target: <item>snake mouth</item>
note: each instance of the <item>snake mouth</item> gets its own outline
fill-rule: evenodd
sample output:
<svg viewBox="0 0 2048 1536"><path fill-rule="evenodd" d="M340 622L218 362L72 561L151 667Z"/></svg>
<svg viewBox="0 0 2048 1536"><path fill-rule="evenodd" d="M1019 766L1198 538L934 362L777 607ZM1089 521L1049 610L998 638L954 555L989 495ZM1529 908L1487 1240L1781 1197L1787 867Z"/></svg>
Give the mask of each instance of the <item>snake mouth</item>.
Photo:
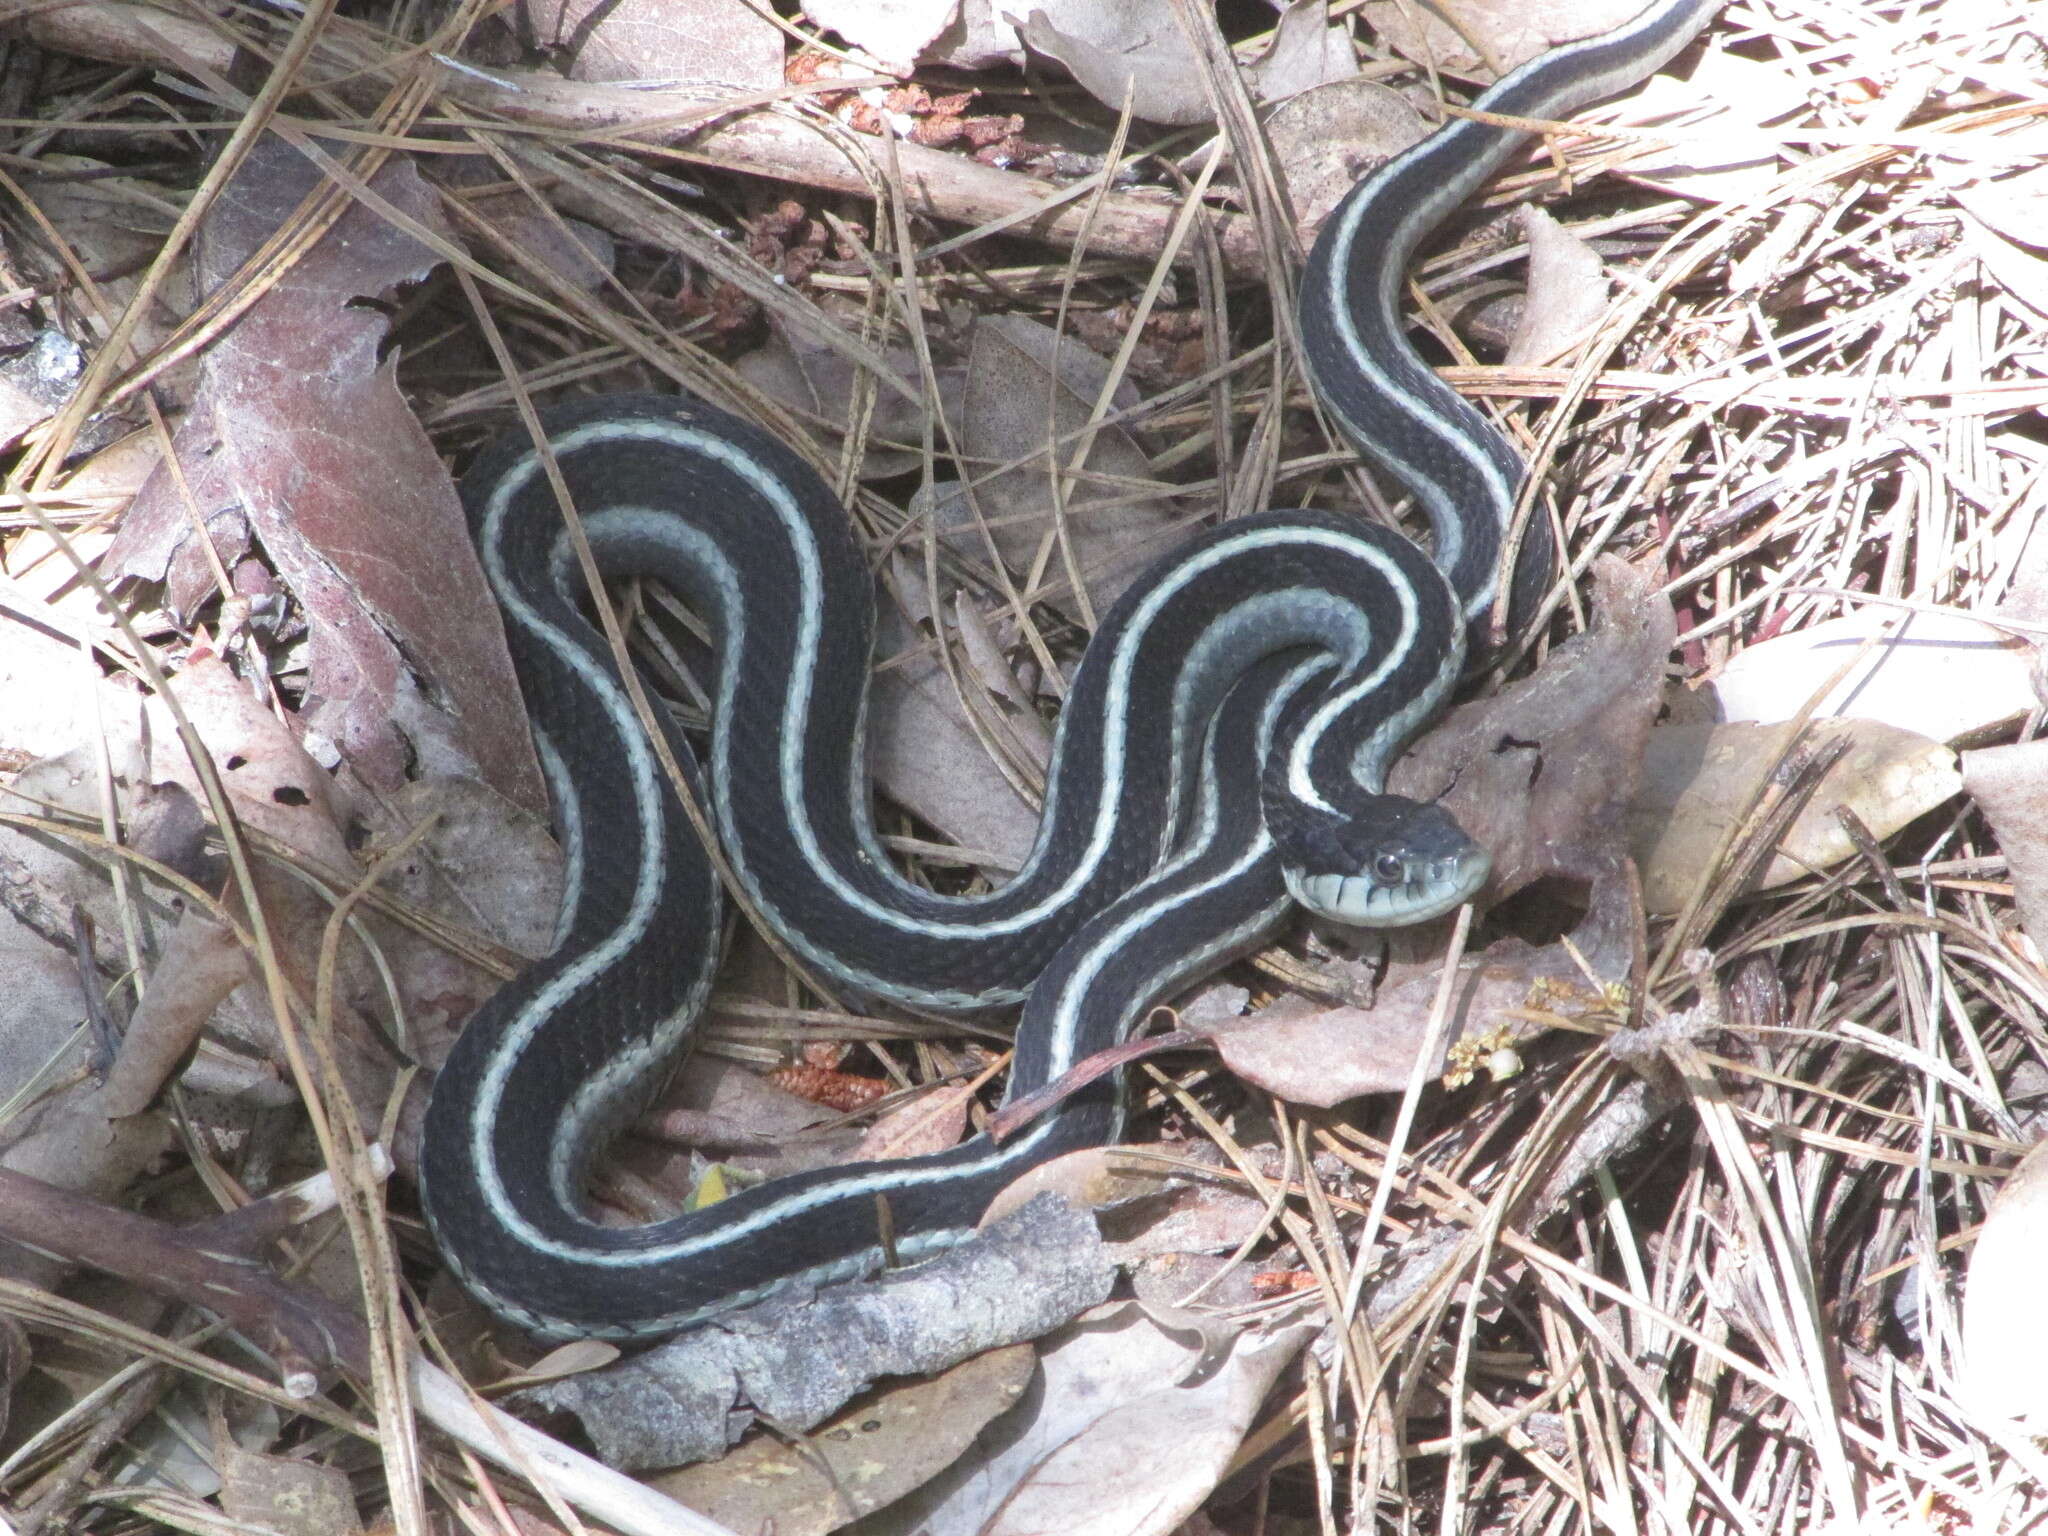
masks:
<svg viewBox="0 0 2048 1536"><path fill-rule="evenodd" d="M1296 901L1316 915L1348 926L1386 928L1419 924L1449 913L1476 894L1490 873L1490 857L1481 849L1471 848L1446 858L1405 860L1397 878L1388 881L1377 874L1310 874L1291 868L1284 871L1287 888Z"/></svg>

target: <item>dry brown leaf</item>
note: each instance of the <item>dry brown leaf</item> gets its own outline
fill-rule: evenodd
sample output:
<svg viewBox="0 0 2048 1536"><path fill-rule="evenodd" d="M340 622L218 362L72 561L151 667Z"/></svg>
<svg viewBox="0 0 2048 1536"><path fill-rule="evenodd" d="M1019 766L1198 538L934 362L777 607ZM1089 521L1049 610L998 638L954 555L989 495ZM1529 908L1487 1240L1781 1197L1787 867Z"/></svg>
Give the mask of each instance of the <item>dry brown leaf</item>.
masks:
<svg viewBox="0 0 2048 1536"><path fill-rule="evenodd" d="M596 82L629 81L638 85L704 83L730 87L734 96L774 89L783 84L785 35L766 14L736 0L523 0L519 8L521 34L554 55L571 80Z"/></svg>
<svg viewBox="0 0 2048 1536"><path fill-rule="evenodd" d="M1115 1147L1100 1146L1076 1150L1038 1165L1021 1174L994 1197L980 1219L981 1226L1000 1219L1042 1193L1054 1193L1078 1208L1093 1210L1156 1197L1177 1186L1177 1177L1168 1171L1123 1157Z"/></svg>
<svg viewBox="0 0 2048 1536"><path fill-rule="evenodd" d="M1630 811L1631 845L1640 871L1645 909L1656 916L1678 913L1699 882L1700 873L1754 802L1763 781L1794 740L1795 726L1786 724L1673 725L1652 731L1640 794ZM1880 840L1953 797L1962 788L1953 751L1940 743L1872 720L1818 722L1807 734L1815 745L1846 735L1851 743L1780 840L1780 851L1759 876L1755 889L1771 889L1841 862L1858 851L1837 819L1837 811L1848 809Z"/></svg>
<svg viewBox="0 0 2048 1536"><path fill-rule="evenodd" d="M977 482L975 501L1006 564L1017 573L1031 570L1054 523L1053 471L1066 472L1108 377L1108 364L1078 341L1020 316L980 317L973 328L962 421L962 451L979 475L996 466L1017 465ZM1153 482L1146 454L1121 427L1097 429L1079 475L1068 481L1062 528L1098 615L1155 558L1181 538L1167 495L1146 493ZM972 560L987 558L979 527L969 524L947 540ZM1064 584L1067 568L1056 548L1045 567L1047 582ZM1118 382L1113 409L1137 403L1128 380ZM1072 614L1072 599L1055 599L1056 604Z"/></svg>
<svg viewBox="0 0 2048 1536"><path fill-rule="evenodd" d="M1634 796L1650 726L1661 709L1664 665L1676 631L1671 606L1652 581L1617 560L1603 559L1593 568L1595 628L1557 647L1536 674L1488 699L1461 706L1396 764L1388 781L1395 792L1423 799L1441 798L1471 835L1494 856L1484 900L1495 903L1548 875L1583 880L1618 869L1626 853L1625 813Z"/></svg>
<svg viewBox="0 0 2048 1536"><path fill-rule="evenodd" d="M221 1510L229 1519L276 1536L352 1536L363 1529L348 1471L339 1465L303 1457L267 1455L232 1446L221 1462Z"/></svg>
<svg viewBox="0 0 2048 1536"><path fill-rule="evenodd" d="M1164 1256L1194 1253L1221 1254L1235 1250L1263 1228L1269 1220L1269 1203L1238 1183L1165 1169L1161 1190L1156 1198L1139 1200L1123 1209L1102 1213L1109 1254L1121 1265L1130 1266ZM1198 1152L1212 1151L1205 1144Z"/></svg>
<svg viewBox="0 0 2048 1536"><path fill-rule="evenodd" d="M1023 46L1009 17L1015 6L1008 0L959 0L956 15L936 34L923 52L919 62L967 70L980 70L1023 62Z"/></svg>
<svg viewBox="0 0 2048 1536"><path fill-rule="evenodd" d="M1641 0L1454 0L1424 9L1398 0L1369 0L1361 9L1374 34L1403 56L1460 78L1490 81L1560 43L1579 40L1611 29L1643 10Z"/></svg>
<svg viewBox="0 0 2048 1536"><path fill-rule="evenodd" d="M103 716L113 721L132 719L141 707L140 697L131 687L103 679L96 664L67 636L73 627L55 622L46 605L0 581L0 698L7 700L0 712L0 749L21 759L54 757L98 736Z"/></svg>
<svg viewBox="0 0 2048 1536"><path fill-rule="evenodd" d="M1257 58L1244 65L1241 70L1256 102L1277 105L1315 87L1354 78L1358 67L1348 27L1330 23L1328 0L1289 0L1276 21L1270 46Z"/></svg>
<svg viewBox="0 0 2048 1536"><path fill-rule="evenodd" d="M1605 317L1611 287L1600 255L1541 208L1528 207L1521 210L1521 227L1530 248L1526 300L1504 361L1509 366L1542 366L1567 355Z"/></svg>
<svg viewBox="0 0 2048 1536"><path fill-rule="evenodd" d="M700 1053L639 1124L643 1141L622 1148L637 1169L680 1196L692 1184L691 1154L712 1156L746 1170L750 1176L768 1177L846 1162L854 1157L862 1135L857 1128L811 1129L839 1119L834 1111L782 1088L735 1062ZM654 1147L656 1137L687 1154Z"/></svg>
<svg viewBox="0 0 2048 1536"><path fill-rule="evenodd" d="M1031 9L1019 33L1026 45L1064 64L1080 86L1112 112L1128 108L1137 118L1178 127L1214 122L1214 107L1199 59L1169 0L1051 0ZM1330 25L1326 0L1292 0L1277 19L1272 40L1261 54L1243 65L1241 73L1255 102L1277 103L1319 85L1354 75L1356 64L1347 28Z"/></svg>
<svg viewBox="0 0 2048 1536"><path fill-rule="evenodd" d="M799 417L822 428L837 446L842 442L855 402L855 386L861 370L841 352L815 344L770 318L770 336L761 346L736 360L735 371ZM914 470L924 462L921 445L928 422L939 451L948 443L945 425L930 418L927 402L883 388L875 393L860 473L864 479L885 479ZM960 370L947 368L937 370L937 409L948 411L960 398ZM904 378L918 377L917 358L909 347L894 347L885 354Z"/></svg>
<svg viewBox="0 0 2048 1536"><path fill-rule="evenodd" d="M820 28L837 33L846 42L884 64L905 68L918 59L955 22L961 0L803 0L802 13ZM1002 47L1014 48L1013 39Z"/></svg>
<svg viewBox="0 0 2048 1536"><path fill-rule="evenodd" d="M932 1089L878 1118L861 1140L854 1158L867 1161L917 1156L946 1150L958 1144L967 1132L969 1108L977 1101L979 1085L970 1081Z"/></svg>
<svg viewBox="0 0 2048 1536"><path fill-rule="evenodd" d="M574 291L597 292L616 269L617 241L609 231L564 213L544 211L525 188L506 186L497 165L483 160L458 159L428 167L434 182L462 201L471 214L488 226L500 248L517 252L522 261L542 270L563 287Z"/></svg>
<svg viewBox="0 0 2048 1536"><path fill-rule="evenodd" d="M1404 94L1379 82L1350 78L1319 85L1279 103L1264 120L1266 135L1281 172L1295 220L1295 231L1305 249L1335 205L1376 165L1425 138L1431 127ZM1213 144L1199 153L1213 153Z"/></svg>
<svg viewBox="0 0 2048 1536"><path fill-rule="evenodd" d="M974 1466L953 1469L900 1508L901 1527L930 1536L1021 1536L1056 1531L1065 1536L1167 1536L1206 1498L1229 1465L1269 1388L1314 1330L1297 1326L1263 1337L1250 1332L1220 1344L1202 1328L1162 1323L1138 1305L1115 1305L1097 1310L1052 1336L1041 1348L1041 1378L1030 1396L999 1424L1000 1432Z"/></svg>
<svg viewBox="0 0 2048 1536"><path fill-rule="evenodd" d="M117 312L131 301L143 271L158 254L180 211L178 205L146 179L120 174L120 168L97 158L45 151L33 160L33 173L20 177L21 189L84 269L94 274L97 291L110 312ZM133 338L139 352L154 352L191 307L192 284L182 264L159 289L159 301L144 314ZM193 374L188 366L177 369L164 382L169 400L183 400Z"/></svg>
<svg viewBox="0 0 2048 1536"><path fill-rule="evenodd" d="M0 346L0 448L11 447L27 430L56 411L70 395L84 367L84 356L76 345L56 329L45 329L17 351Z"/></svg>
<svg viewBox="0 0 2048 1536"><path fill-rule="evenodd" d="M359 203L205 354L200 395L175 439L186 480L203 514L238 506L304 612L309 629L307 700L298 720L375 787L395 789L419 769L477 773L518 803L538 808L544 797L522 718L503 706L518 695L493 605L486 592L446 470L378 355L386 320L359 302L426 275L437 258L426 248ZM253 152L204 225L201 248L207 286L223 283L322 179L297 153L275 143ZM188 608L212 587L210 568L191 553L188 507L169 475L157 475L137 499L106 562L107 572L170 581L174 603ZM441 228L437 203L408 161L393 158L374 179L379 193L428 227ZM416 666L432 678L433 695L420 687Z"/></svg>
<svg viewBox="0 0 2048 1536"><path fill-rule="evenodd" d="M955 686L936 655L926 652L877 671L870 696L870 765L878 790L963 848L993 856L1007 871L1019 867L1035 841L1039 817L1017 795L964 715ZM880 655L899 655L923 643L894 612L885 612L880 622Z"/></svg>
<svg viewBox="0 0 2048 1536"><path fill-rule="evenodd" d="M10 911L0 907L0 974L7 978L6 1023L0 1030L0 1102L11 1102L43 1073L84 1063L94 1043L80 1031L85 1015L79 973L71 957ZM0 798L0 809L19 810L18 805Z"/></svg>
<svg viewBox="0 0 2048 1536"><path fill-rule="evenodd" d="M1128 111L1138 118L1167 125L1186 126L1212 121L1213 111L1198 56L1175 18L1171 0L1054 0L1028 10L1018 35L1033 50L1061 62L1084 90L1113 112Z"/></svg>
<svg viewBox="0 0 2048 1536"><path fill-rule="evenodd" d="M1803 81L1774 62L1760 62L1717 50L1708 50L1684 80L1661 74L1648 82L1631 102L1631 120L1644 123L1682 119L1668 145L1645 144L1626 162L1628 175L1702 202L1736 203L1767 196L1784 156L1778 139L1763 126L1807 106Z"/></svg>
<svg viewBox="0 0 2048 1536"><path fill-rule="evenodd" d="M474 779L425 778L375 803L374 835L363 855L371 861L424 827L403 858L384 867L382 891L493 941L519 956L536 957L551 949L560 904L562 855L545 822ZM384 966L406 1003L410 1047L419 1061L438 1067L459 1028L501 982L408 926L374 921Z"/></svg>
<svg viewBox="0 0 2048 1536"><path fill-rule="evenodd" d="M1427 1016L1398 1005L1391 995L1371 1009L1326 1005L1290 997L1240 1019L1200 1031L1216 1048L1227 1070L1245 1083L1293 1103L1327 1108L1368 1093L1400 1091L1410 1079Z"/></svg>
<svg viewBox="0 0 2048 1536"><path fill-rule="evenodd" d="M1625 812L1634 795L1650 724L1659 709L1663 667L1675 628L1669 603L1647 580L1617 560L1595 567L1597 628L1558 647L1536 674L1489 699L1462 706L1394 767L1389 786L1398 793L1443 801L1495 860L1482 903L1496 903L1550 876L1583 891L1583 910L1568 930L1572 948L1504 939L1465 962L1453 991L1445 1046L1494 1032L1500 1010L1523 1007L1536 981L1580 982L1583 976L1573 950L1608 978L1626 974L1637 918L1627 866ZM1390 964L1370 1011L1295 1003L1206 1030L1235 1072L1283 1097L1324 1105L1366 1092L1397 1090L1408 1082L1440 985L1440 965L1427 929L1410 937Z"/></svg>

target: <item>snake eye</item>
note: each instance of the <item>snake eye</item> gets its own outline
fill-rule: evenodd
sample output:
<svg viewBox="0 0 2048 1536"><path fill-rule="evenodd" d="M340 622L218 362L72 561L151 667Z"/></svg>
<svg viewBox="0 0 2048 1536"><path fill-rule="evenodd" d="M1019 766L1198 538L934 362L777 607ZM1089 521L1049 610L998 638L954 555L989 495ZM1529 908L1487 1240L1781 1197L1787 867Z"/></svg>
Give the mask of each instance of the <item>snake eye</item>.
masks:
<svg viewBox="0 0 2048 1536"><path fill-rule="evenodd" d="M1404 883L1406 878L1406 868L1404 862L1396 855L1384 853L1375 857L1372 867L1374 877L1382 884L1391 886Z"/></svg>

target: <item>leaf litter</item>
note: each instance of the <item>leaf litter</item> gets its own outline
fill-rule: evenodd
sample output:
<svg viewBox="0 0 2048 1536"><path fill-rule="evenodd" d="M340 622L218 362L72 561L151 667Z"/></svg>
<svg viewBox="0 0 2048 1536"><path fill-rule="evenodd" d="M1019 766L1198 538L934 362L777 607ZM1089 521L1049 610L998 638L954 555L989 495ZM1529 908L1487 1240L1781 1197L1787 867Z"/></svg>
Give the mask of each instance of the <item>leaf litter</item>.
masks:
<svg viewBox="0 0 2048 1536"><path fill-rule="evenodd" d="M713 1461L662 1498L474 1407L398 1344L401 1281L421 1282L481 1383L535 1358L456 1299L362 1140L409 1155L420 1061L548 926L536 780L444 475L526 391L681 384L761 418L846 491L898 612L882 675L920 673L886 790L891 842L943 889L1015 864L1064 672L1119 579L1207 512L1291 501L1382 509L1375 486L1313 427L1267 303L1273 260L1389 141L1315 98L1383 81L1433 117L1426 72L1509 66L1562 35L1542 7L1474 7L1425 40L1405 7L1292 5L1272 33L1189 41L1190 7L1134 5L1017 35L989 6L888 6L775 26L756 7L650 2L629 16L324 16L304 36L87 3L8 18L11 200L0 227L9 476L0 523L6 822L8 1173L32 1173L71 1204L11 1203L45 1252L6 1277L12 1418L0 1489L17 1530L63 1527L134 1465L90 1428L98 1375L51 1374L61 1340L148 1364L119 1401L129 1423L203 1377L213 1480L120 1495L135 1514L422 1527L439 1503L566 1524L568 1502L618 1528L745 1529L1262 1529L1272 1522L2013 1529L2039 1518L2024 1394L1959 1396L2010 1333L1961 1299L1974 1227L2019 1150L2043 1007L2031 650L2039 628L2043 319L2038 17L1997 0L1920 15L1731 9L1692 69L1514 164L1449 227L1414 274L1449 377L1521 431L1558 503L1590 604L1571 594L1530 677L1463 707L1405 764L1497 848L1496 912L1465 938L1450 988L1423 935L1380 949L1305 931L1209 988L1207 1032L1238 1054L1165 1056L1136 1070L1144 1153L1104 1150L1045 1180L1105 1209L1122 1255L1202 1312L1095 1314L986 1375L920 1355L952 1434L872 1440L907 1386L885 1385L788 1444L791 1471ZM742 950L700 1054L726 1072L785 1065L818 1041L871 1081L951 1096L945 1117L900 1104L912 1135L980 1115L981 1033L910 1018L852 1019ZM244 1212L243 1253L309 1219L248 1200L324 1165L331 1300L217 1269L211 1300L269 1355L215 1354L174 1273L204 1211ZM638 1135L601 1197L632 1220L672 1206L694 1153ZM768 1108L748 1097L652 1119L705 1148L771 1158ZM256 113L271 131L233 168L203 159L189 125ZM1198 63L1230 48L1271 135L1250 143ZM124 1258L82 1238L154 1166L145 1226ZM1727 760L1734 784L1635 794L1641 762ZM287 54L311 92L246 96L235 47ZM122 1274L94 1309L51 1294L70 1257ZM643 653L691 707L692 641L671 629ZM71 571L61 535L125 587L121 625ZM256 838L250 874L223 877L242 841L200 840L177 799ZM225 783L185 769L176 697L224 764ZM859 1381L858 1310L808 1351ZM1630 830L1646 809L1689 842L1665 872ZM364 1477L293 1491L265 1470L278 1455ZM508 1474L415 1439L404 1381L432 1421ZM312 1385L337 1366L360 1385L338 1420ZM2005 1218L1985 1249L2025 1272L2024 1225ZM1863 758L1876 698L1906 757ZM1222 122L1229 159L1159 126ZM728 1496L771 1480L802 1491L764 1506ZM1292 213L1256 186L1269 151ZM1509 217L1540 196L1559 227Z"/></svg>

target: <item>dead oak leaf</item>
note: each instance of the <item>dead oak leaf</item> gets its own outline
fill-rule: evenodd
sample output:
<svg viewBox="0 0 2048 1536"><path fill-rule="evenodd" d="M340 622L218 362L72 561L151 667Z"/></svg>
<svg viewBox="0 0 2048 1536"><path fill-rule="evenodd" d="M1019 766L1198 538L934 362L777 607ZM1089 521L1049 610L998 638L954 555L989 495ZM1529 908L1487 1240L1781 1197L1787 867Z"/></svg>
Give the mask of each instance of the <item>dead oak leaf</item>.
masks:
<svg viewBox="0 0 2048 1536"><path fill-rule="evenodd" d="M365 206L355 205L224 333L203 361L199 393L173 444L203 518L236 508L304 612L308 630L306 692L298 719L376 787L393 790L417 767L479 774L517 803L537 808L543 796L522 717L503 706L518 690L447 472L379 356L386 322L362 300L424 277L436 259L429 250ZM322 172L283 144L252 153L200 231L201 279L210 290L229 282L319 184ZM105 562L108 573L165 581L192 527L181 488L161 472L145 484ZM378 195L427 227L442 228L433 197L408 160L392 159L370 183ZM205 589L174 582L173 600L189 608Z"/></svg>

